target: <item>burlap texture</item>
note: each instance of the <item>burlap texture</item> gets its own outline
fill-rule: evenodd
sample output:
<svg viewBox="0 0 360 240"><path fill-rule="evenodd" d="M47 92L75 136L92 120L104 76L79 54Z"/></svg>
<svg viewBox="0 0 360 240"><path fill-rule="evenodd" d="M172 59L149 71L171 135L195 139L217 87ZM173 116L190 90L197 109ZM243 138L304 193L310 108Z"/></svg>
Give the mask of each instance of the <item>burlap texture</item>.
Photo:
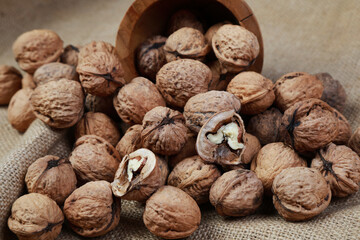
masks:
<svg viewBox="0 0 360 240"><path fill-rule="evenodd" d="M360 115L360 1L356 0L331 1L323 0L298 1L294 0L249 0L248 2L259 21L263 35L265 48L265 62L263 74L274 81L284 73L295 71L305 71L311 73L328 72L341 81L348 94L348 100L344 115L348 118L354 128L360 125ZM52 1L38 0L31 1L21 0L0 0L0 63L17 66L12 56L11 45L17 36L25 31L36 28L48 28L58 32L66 43L81 44L94 40L103 40L114 43L117 29L124 13L132 1L128 0L108 0ZM276 214L269 203L265 204L257 214L243 218L226 219L217 215L210 205L202 206L202 222L199 228L189 239L360 239L360 193L344 199L334 199L328 208L319 216L310 221L302 223L294 223L286 222ZM71 149L66 131L53 131L37 120L31 126L25 134L20 134L7 123L6 107L0 107L0 239L17 239L7 228L7 221L13 201L25 191L23 179L28 166L39 157L52 153L62 156L67 156ZM142 222L143 206L135 203L123 201L120 224L115 230L98 239L156 239L145 227ZM58 239L83 239L75 234L65 225Z"/></svg>

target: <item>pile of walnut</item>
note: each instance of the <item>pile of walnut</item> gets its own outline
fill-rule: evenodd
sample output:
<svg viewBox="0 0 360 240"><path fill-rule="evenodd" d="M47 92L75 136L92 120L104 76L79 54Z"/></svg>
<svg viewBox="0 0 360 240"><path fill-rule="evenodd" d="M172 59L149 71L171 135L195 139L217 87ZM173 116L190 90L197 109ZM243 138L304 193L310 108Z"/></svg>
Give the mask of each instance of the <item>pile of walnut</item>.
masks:
<svg viewBox="0 0 360 240"><path fill-rule="evenodd" d="M210 27L204 36L204 26L191 11L180 10L169 21L169 37L155 36L143 43L136 54L139 73L143 76L126 83L123 77L124 73L115 49L111 44L99 41L76 47L70 45L63 49L63 42L57 34L48 30L36 30L24 33L14 42L13 49L19 67L28 73L23 78L17 69L6 66L0 66L0 104L9 104L8 113L10 124L23 133L36 117L53 128L75 128L76 143L68 159L48 155L36 160L28 169L25 179L28 193L14 202L7 226L21 239L55 239L60 232L65 218L74 232L82 236L91 237L103 235L115 228L120 221L121 199L145 203L143 218L145 226L155 235L170 239L187 237L200 226L201 214L199 205L210 202L221 216L244 216L255 213L265 197L272 197L275 208L282 217L290 221L307 220L321 213L329 204L333 197L346 197L358 191L360 178L360 128L352 135L349 123L342 114L347 94L339 83L328 74L311 75L303 72L287 73L274 83L258 73L247 71L259 55L259 44L255 35L241 26L222 22ZM118 115L122 121L121 125L129 127L121 139Z"/></svg>

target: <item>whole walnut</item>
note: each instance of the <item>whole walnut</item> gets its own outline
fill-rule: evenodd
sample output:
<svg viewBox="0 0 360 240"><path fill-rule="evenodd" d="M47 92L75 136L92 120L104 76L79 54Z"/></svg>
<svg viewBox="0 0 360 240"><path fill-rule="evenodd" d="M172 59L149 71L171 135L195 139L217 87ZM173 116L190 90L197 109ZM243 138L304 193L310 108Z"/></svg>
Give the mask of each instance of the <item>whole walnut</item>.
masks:
<svg viewBox="0 0 360 240"><path fill-rule="evenodd" d="M215 35L219 28L226 24L230 24L230 22L226 21L218 23L214 25L213 25L206 31L205 36L206 41L210 48L211 46L212 48L212 39L214 35Z"/></svg>
<svg viewBox="0 0 360 240"><path fill-rule="evenodd" d="M47 63L56 62L59 58L63 51L63 42L59 36L54 32L50 30L42 29L34 29L36 30L29 31L22 34L17 38L13 44L12 48L14 56L20 67L20 68L29 73L33 74L37 68Z"/></svg>
<svg viewBox="0 0 360 240"><path fill-rule="evenodd" d="M230 82L226 90L239 98L241 102L242 106L240 113L247 115L255 115L265 111L267 109L272 105L275 99L273 88L274 86L271 80L264 77L260 74L255 72L247 71L248 72L243 72L235 76Z"/></svg>
<svg viewBox="0 0 360 240"><path fill-rule="evenodd" d="M201 211L194 199L180 189L172 186L163 186L147 200L143 217L144 224L150 232L159 237L167 239L176 239L188 237L199 227L201 219Z"/></svg>
<svg viewBox="0 0 360 240"><path fill-rule="evenodd" d="M101 41L93 41L85 45L78 50L80 50L78 56L78 64L84 59L92 55L93 53L98 52L107 52L112 54L116 54L116 50L113 45L107 42Z"/></svg>
<svg viewBox="0 0 360 240"><path fill-rule="evenodd" d="M348 147L343 145L341 146L337 146L331 142L330 144L323 148L318 151L316 157L312 160L311 167L316 169L320 171L326 180L330 185L331 190L333 196L340 197L345 197L352 194L356 193L359 189L360 179L360 157L353 151Z"/></svg>
<svg viewBox="0 0 360 240"><path fill-rule="evenodd" d="M307 162L302 158L290 147L281 142L275 142L266 145L259 151L257 155L254 159L251 164L251 170L254 171L258 178L262 181L264 188L264 193L269 196L272 196L271 190L274 179L281 171L287 168L294 167L307 167Z"/></svg>
<svg viewBox="0 0 360 240"><path fill-rule="evenodd" d="M26 88L35 89L36 85L33 79L33 76L30 74L26 73L22 79L21 82L22 88Z"/></svg>
<svg viewBox="0 0 360 240"><path fill-rule="evenodd" d="M55 128L67 128L76 124L82 116L84 111L84 94L81 85L75 81L64 79L60 79L62 80L48 82L37 87L32 94L30 100L31 105L36 117L48 125Z"/></svg>
<svg viewBox="0 0 360 240"><path fill-rule="evenodd" d="M305 167L294 167L285 169L278 174L275 178L272 185L273 197L273 203L279 214L287 221L302 221L310 219L318 215L327 208L331 200L331 191L329 186L324 178L318 170Z"/></svg>
<svg viewBox="0 0 360 240"><path fill-rule="evenodd" d="M339 81L334 79L333 78L329 73L319 73L314 75L323 83L324 89L322 94L321 99L322 100L334 108L341 112L343 112L346 104L347 96L345 89L343 87Z"/></svg>
<svg viewBox="0 0 360 240"><path fill-rule="evenodd" d="M171 169L173 169L175 166L177 164L186 158L196 155L197 155L196 146L195 147L196 144L197 134L196 134L189 129L187 131L187 140L185 144L178 154L168 156L168 164Z"/></svg>
<svg viewBox="0 0 360 240"><path fill-rule="evenodd" d="M244 143L245 149L241 157L241 164L250 164L255 156L257 155L261 148L261 146L260 142L257 137L254 136L248 133L245 133L244 139Z"/></svg>
<svg viewBox="0 0 360 240"><path fill-rule="evenodd" d="M257 115L251 117L248 123L246 130L247 132L252 134L257 137L262 145L265 145L270 143L280 141L279 130L283 114L275 107L272 107L267 110Z"/></svg>
<svg viewBox="0 0 360 240"><path fill-rule="evenodd" d="M338 118L337 118L333 108L321 100L317 99L308 99L296 103L285 111L282 120L280 128L280 135L282 140L287 144L292 146L296 152L303 153L312 152L323 147L335 139L338 134L339 129L338 122Z"/></svg>
<svg viewBox="0 0 360 240"><path fill-rule="evenodd" d="M163 65L167 63L165 55L164 46L167 39L168 38L158 35L149 38L140 45L137 50L136 58L136 62L137 68L141 75L142 76L148 78L155 83L157 73Z"/></svg>
<svg viewBox="0 0 360 240"><path fill-rule="evenodd" d="M113 104L117 112L120 117L125 123L132 124L141 124L146 113L157 106L161 106L165 107L166 105L165 101L160 93L154 84L149 80L142 77L138 77L133 79L130 83L121 88L117 95L114 96Z"/></svg>
<svg viewBox="0 0 360 240"><path fill-rule="evenodd" d="M199 204L205 203L209 201L209 192L211 187L215 180L221 176L221 172L217 168L215 165L203 162L201 158L197 155L190 157L185 159L176 165L168 177L167 184L175 187L179 188L188 194Z"/></svg>
<svg viewBox="0 0 360 240"><path fill-rule="evenodd" d="M282 111L284 111L297 102L311 98L315 98L320 99L322 95L324 87L321 81L314 76L304 72L293 72L284 75L279 79L276 82L274 86L274 90L276 98L275 101L276 106Z"/></svg>
<svg viewBox="0 0 360 240"><path fill-rule="evenodd" d="M239 99L234 95L228 92L222 91L217 91L213 90L208 92L198 94L190 98L187 102L184 108L184 116L186 121L186 125L194 132L199 132L201 128L208 119L218 112L233 110L236 112L239 112L241 108L241 103Z"/></svg>
<svg viewBox="0 0 360 240"><path fill-rule="evenodd" d="M209 90L214 90L225 91L229 83L235 76L235 74L229 73L223 73L223 69L222 69L220 64L219 61L215 60L217 61L213 61L207 64L210 69L212 73L212 78L209 84Z"/></svg>
<svg viewBox="0 0 360 240"><path fill-rule="evenodd" d="M85 107L86 111L93 112L101 112L113 118L119 117L113 105L113 96L102 97L93 95L91 94L87 94L85 100Z"/></svg>
<svg viewBox="0 0 360 240"><path fill-rule="evenodd" d="M75 144L75 148L70 155L69 159L73 168L79 179L84 182L90 181L103 180L110 182L114 179L115 173L118 167L120 162L120 158L119 154L113 146L103 138L93 135L85 135L77 140Z"/></svg>
<svg viewBox="0 0 360 240"><path fill-rule="evenodd" d="M204 29L202 24L191 10L185 9L181 9L173 14L170 19L168 23L168 35L170 35L174 32L182 28L187 27L199 30L202 33L204 33Z"/></svg>
<svg viewBox="0 0 360 240"><path fill-rule="evenodd" d="M63 63L55 62L53 63L48 63L43 65L36 70L33 76L33 80L36 85L38 86L38 85L46 83L50 81L56 81L65 78L65 79L74 80L78 80L78 75L76 71L74 66L68 65Z"/></svg>
<svg viewBox="0 0 360 240"><path fill-rule="evenodd" d="M168 63L161 68L157 75L156 80L156 85L159 90L167 103L173 106L181 108L185 106L186 102L193 96L200 93L207 92L208 90L208 86L212 77L211 70L204 64L199 61L190 59L182 59Z"/></svg>
<svg viewBox="0 0 360 240"><path fill-rule="evenodd" d="M29 193L38 193L46 195L55 201L60 205L62 205L67 197L76 189L77 182L75 173L70 163L67 159L60 158L56 156L48 155L38 159L33 163L29 167L26 174L25 178L25 182Z"/></svg>
<svg viewBox="0 0 360 240"><path fill-rule="evenodd" d="M36 118L31 108L30 102L30 98L33 91L33 90L29 88L24 88L26 89L20 89L11 99L8 108L8 120L12 126L20 132L25 132L30 125Z"/></svg>
<svg viewBox="0 0 360 240"><path fill-rule="evenodd" d="M82 47L78 46L75 46L70 44L65 47L63 52L61 56L60 57L60 61L63 63L76 67L78 63L78 55L80 51L79 49Z"/></svg>
<svg viewBox="0 0 360 240"><path fill-rule="evenodd" d="M52 240L56 239L60 232L64 221L64 216L60 208L55 201L44 195L36 193L32 193L21 196L12 204L11 215L8 220L8 225L11 231L15 233L20 240Z"/></svg>
<svg viewBox="0 0 360 240"><path fill-rule="evenodd" d="M212 48L222 67L231 73L237 73L244 70L249 68L255 61L260 52L260 46L257 38L254 34L243 27L239 26L240 25L225 24L218 29L212 39Z"/></svg>
<svg viewBox="0 0 360 240"><path fill-rule="evenodd" d="M119 152L120 158L122 160L124 156L129 154L141 148L141 137L142 125L138 124L139 125L134 125L129 128L117 144L115 149Z"/></svg>
<svg viewBox="0 0 360 240"><path fill-rule="evenodd" d="M182 148L185 144L187 139L187 128L185 125L185 120L182 114L179 112L166 107L156 107L145 114L142 125L143 129L141 133L142 146L151 150L155 153L163 155L172 155L178 153Z"/></svg>
<svg viewBox="0 0 360 240"><path fill-rule="evenodd" d="M121 205L121 200L113 196L110 183L105 181L92 181L78 188L66 199L63 210L66 218L73 231L82 236L87 237L95 237L104 235L115 228L118 224L120 219Z"/></svg>
<svg viewBox="0 0 360 240"><path fill-rule="evenodd" d="M348 142L351 136L352 132L350 124L346 118L346 117L341 114L340 112L335 109L334 110L336 118L337 116L338 121L338 125L339 129L338 130L338 134L332 142L338 145L346 145Z"/></svg>
<svg viewBox="0 0 360 240"><path fill-rule="evenodd" d="M348 143L348 146L360 156L360 127L358 127L353 134L350 139Z"/></svg>
<svg viewBox="0 0 360 240"><path fill-rule="evenodd" d="M210 190L210 200L211 204L215 207L217 213L223 216L233 216L237 217L242 216L246 216L254 213L257 209L262 203L263 195L263 187L262 183L252 171L244 169L237 169L225 173L215 181Z"/></svg>
<svg viewBox="0 0 360 240"><path fill-rule="evenodd" d="M115 122L105 114L98 112L94 113L92 112L88 112L82 117L75 127L75 138L77 139L85 135L95 135L100 137L107 141L114 146L117 144L121 136Z"/></svg>
<svg viewBox="0 0 360 240"><path fill-rule="evenodd" d="M11 101L10 100L15 93L21 88L21 82L22 76L20 72L15 68L11 66L4 65L0 65L0 105L7 104Z"/></svg>

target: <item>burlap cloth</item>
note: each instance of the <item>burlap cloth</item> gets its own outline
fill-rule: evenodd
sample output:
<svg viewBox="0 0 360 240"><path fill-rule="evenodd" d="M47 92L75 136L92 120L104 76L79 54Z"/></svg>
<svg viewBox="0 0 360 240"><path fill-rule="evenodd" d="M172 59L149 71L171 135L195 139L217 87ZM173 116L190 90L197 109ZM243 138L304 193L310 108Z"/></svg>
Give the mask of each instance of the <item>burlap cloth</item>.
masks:
<svg viewBox="0 0 360 240"><path fill-rule="evenodd" d="M263 35L265 47L265 62L263 74L271 79L275 80L284 73L295 71L304 71L312 73L323 72L330 72L335 78L340 80L347 91L348 99L345 115L352 124L353 129L360 124L360 0L354 0L309 0L305 1L289 0L249 0L248 2L259 21ZM103 40L114 43L117 29L123 15L132 1L128 0L82 0L78 1L66 0L61 1L31 0L0 0L0 63L17 66L12 56L11 45L17 36L25 31L37 28L47 28L56 31L66 43L81 44L94 40ZM319 216L310 221L302 223L294 223L286 222L271 209L271 204L265 204L257 214L248 217L232 219L225 219L217 215L210 205L202 207L202 222L199 228L189 239L360 239L360 193L353 196L343 199L334 199L328 208ZM20 134L8 124L6 107L0 107L0 239L17 239L7 228L7 221L12 203L25 191L23 179L27 168L34 160L47 154L67 156L71 148L65 131L53 131L37 120L31 126L25 134ZM130 202L123 201L120 223L117 228L100 239L156 239L145 227L142 222L143 206ZM58 239L83 239L75 234L65 225Z"/></svg>

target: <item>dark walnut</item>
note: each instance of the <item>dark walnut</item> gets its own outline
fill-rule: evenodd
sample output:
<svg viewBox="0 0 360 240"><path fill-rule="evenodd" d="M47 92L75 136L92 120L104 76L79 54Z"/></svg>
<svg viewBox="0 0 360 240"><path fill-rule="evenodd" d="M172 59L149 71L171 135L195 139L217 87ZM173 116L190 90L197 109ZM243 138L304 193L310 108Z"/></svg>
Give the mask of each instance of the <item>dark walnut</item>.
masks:
<svg viewBox="0 0 360 240"><path fill-rule="evenodd" d="M275 102L276 106L282 111L284 111L297 102L307 99L314 98L320 99L322 95L324 88L322 82L313 75L303 72L292 72L284 75L276 81L274 89L276 97Z"/></svg>
<svg viewBox="0 0 360 240"><path fill-rule="evenodd" d="M109 182L113 181L115 174L120 162L120 158L119 154L113 146L108 142L102 138L94 135L85 135L77 140L75 144L75 148L70 155L69 159L79 179L84 182L91 181L101 180L105 180Z"/></svg>
<svg viewBox="0 0 360 240"><path fill-rule="evenodd" d="M318 215L327 208L331 200L331 191L329 186L324 178L318 170L305 167L294 167L285 169L275 177L272 187L273 194L273 203L279 214L287 221L303 221L308 220Z"/></svg>
<svg viewBox="0 0 360 240"><path fill-rule="evenodd" d="M324 148L318 151L316 157L312 160L311 167L316 169L320 171L326 180L330 185L331 190L333 196L338 197L346 197L357 192L359 190L360 176L360 159L358 155L348 147L344 146L337 146L331 143Z"/></svg>
<svg viewBox="0 0 360 240"><path fill-rule="evenodd" d="M221 172L217 168L215 165L203 162L201 158L197 155L192 157L185 159L176 165L170 174L167 181L168 185L176 187L182 190L188 194L199 204L205 203L209 201L209 192L211 187L215 180L221 176Z"/></svg>
<svg viewBox="0 0 360 240"><path fill-rule="evenodd" d="M77 45L77 46L72 45L70 44L65 47L63 52L61 56L60 57L60 61L63 63L76 67L78 63L78 56L81 47Z"/></svg>
<svg viewBox="0 0 360 240"><path fill-rule="evenodd" d="M91 112L101 112L115 119L118 115L113 105L113 96L102 97L93 95L91 94L87 94L85 100L85 110Z"/></svg>
<svg viewBox="0 0 360 240"><path fill-rule="evenodd" d="M141 148L141 137L142 125L133 125L128 129L124 135L120 140L116 146L116 150L118 151L120 155L120 159L123 159L124 156L129 154Z"/></svg>
<svg viewBox="0 0 360 240"><path fill-rule="evenodd" d="M121 205L121 200L113 196L110 183L103 181L94 181L86 184L77 189L66 199L63 210L66 218L73 231L82 236L87 237L95 237L104 235L115 228L118 224L120 219Z"/></svg>
<svg viewBox="0 0 360 240"><path fill-rule="evenodd" d="M186 120L186 124L191 130L195 132L199 132L201 128L208 119L218 112L233 110L236 112L239 112L241 108L241 103L239 99L234 95L230 93L223 91L217 91L213 90L205 93L201 93L194 96L189 99L184 108L184 116Z"/></svg>
<svg viewBox="0 0 360 240"><path fill-rule="evenodd" d="M0 105L7 104L11 101L10 100L15 93L20 89L21 89L21 82L22 76L20 72L15 68L11 66L4 65L0 65Z"/></svg>
<svg viewBox="0 0 360 240"><path fill-rule="evenodd" d="M26 73L23 78L22 77L21 84L23 89L26 88L35 89L36 85L33 79L33 76L30 74Z"/></svg>
<svg viewBox="0 0 360 240"><path fill-rule="evenodd" d="M78 75L76 71L74 66L69 65L57 62L53 63L51 63L45 64L38 68L35 72L33 76L33 79L36 85L38 86L38 85L46 83L50 81L55 81L59 80L63 78L71 80L78 80Z"/></svg>
<svg viewBox="0 0 360 240"><path fill-rule="evenodd" d="M29 31L22 34L17 38L13 44L12 48L14 56L19 65L21 69L31 74L33 74L37 68L47 63L56 62L59 58L63 51L63 42L59 36L54 32L50 30L42 29L37 29L35 30Z"/></svg>
<svg viewBox="0 0 360 240"><path fill-rule="evenodd" d="M335 114L336 118L337 116L338 122L338 128L339 126L338 134L332 142L338 145L346 145L348 142L351 136L352 132L350 123L348 121L345 116L343 116L340 112L335 109L334 108Z"/></svg>
<svg viewBox="0 0 360 240"><path fill-rule="evenodd" d="M247 132L252 134L257 137L262 145L265 145L270 143L280 141L279 131L281 120L283 115L277 108L273 107L261 113L250 118L248 125L246 129Z"/></svg>
<svg viewBox="0 0 360 240"><path fill-rule="evenodd" d="M173 155L178 153L182 148L185 144L187 139L187 128L185 125L185 120L182 114L179 112L166 107L156 107L148 112L144 117L142 125L143 129L141 133L142 146L151 150L155 153L163 155Z"/></svg>
<svg viewBox="0 0 360 240"><path fill-rule="evenodd" d="M230 82L226 90L239 98L241 102L242 106L240 113L246 115L255 115L265 111L267 109L272 105L275 99L273 88L274 86L271 80L264 77L260 74L253 72L247 71L249 72L243 72L235 76Z"/></svg>
<svg viewBox="0 0 360 240"><path fill-rule="evenodd" d="M183 191L178 188L171 186L163 186L147 200L143 217L144 224L150 232L159 237L167 239L176 239L188 237L199 227L201 219L201 212L195 200Z"/></svg>
<svg viewBox="0 0 360 240"><path fill-rule="evenodd" d="M183 9L174 13L171 17L168 23L168 35L170 35L174 32L182 28L186 27L193 28L198 30L202 33L204 33L204 29L202 24L191 10Z"/></svg>
<svg viewBox="0 0 360 240"><path fill-rule="evenodd" d="M77 182L75 173L70 163L67 159L60 158L56 156L48 155L38 159L33 163L30 166L27 171L25 178L25 182L29 193L38 193L46 195L55 201L60 205L62 205L67 197L76 189Z"/></svg>
<svg viewBox="0 0 360 240"><path fill-rule="evenodd" d="M64 216L60 208L55 201L44 195L36 193L32 193L21 196L12 204L11 215L8 220L8 225L11 231L15 233L20 240L55 240L61 231L62 225L64 221Z"/></svg>
<svg viewBox="0 0 360 240"><path fill-rule="evenodd" d="M214 90L225 91L229 83L235 76L235 74L223 72L224 71L221 67L221 66L218 60L207 63L207 64L210 69L212 73L212 78L209 84L209 90Z"/></svg>
<svg viewBox="0 0 360 240"><path fill-rule="evenodd" d="M260 142L257 137L254 136L248 133L245 133L244 140L245 149L242 155L241 160L241 164L250 164L255 156L257 155L261 148L261 146Z"/></svg>
<svg viewBox="0 0 360 240"><path fill-rule="evenodd" d="M178 154L168 156L168 164L171 169L173 169L174 168L176 164L180 162L186 158L196 155L197 155L196 146L195 147L196 144L197 134L196 134L189 129L187 131L187 140L185 144Z"/></svg>
<svg viewBox="0 0 360 240"><path fill-rule="evenodd" d="M243 169L237 169L225 173L215 181L210 190L210 200L211 204L215 207L217 213L222 216L233 216L235 217L246 216L254 213L261 204L263 197L263 186L261 182L253 172L249 170Z"/></svg>
<svg viewBox="0 0 360 240"><path fill-rule="evenodd" d="M163 96L166 102L172 106L183 108L188 100L192 97L200 93L207 92L208 90L208 86L211 80L212 76L211 70L204 64L199 61L190 59L180 59L182 60L173 61L163 66L158 73L156 79L156 85L159 90Z"/></svg>
<svg viewBox="0 0 360 240"><path fill-rule="evenodd" d="M312 152L323 147L335 139L339 130L338 121L333 108L321 100L317 99L308 99L296 103L285 111L282 120L280 128L280 135L282 140L287 144L292 146L297 152L302 153Z"/></svg>
<svg viewBox="0 0 360 240"><path fill-rule="evenodd" d="M348 146L360 156L360 127L358 127L353 134L350 139L348 143Z"/></svg>
<svg viewBox="0 0 360 240"><path fill-rule="evenodd" d="M145 202L156 190L165 185L168 174L169 173L167 163L149 150L144 148L141 148L125 156L121 162L115 176L114 180L111 184L114 195L126 200L132 200L140 202Z"/></svg>
<svg viewBox="0 0 360 240"><path fill-rule="evenodd" d="M80 83L71 80L61 79L62 80L48 82L37 87L32 94L30 100L31 105L36 117L48 125L55 128L67 128L75 125L79 121L83 114L84 110L84 95Z"/></svg>

